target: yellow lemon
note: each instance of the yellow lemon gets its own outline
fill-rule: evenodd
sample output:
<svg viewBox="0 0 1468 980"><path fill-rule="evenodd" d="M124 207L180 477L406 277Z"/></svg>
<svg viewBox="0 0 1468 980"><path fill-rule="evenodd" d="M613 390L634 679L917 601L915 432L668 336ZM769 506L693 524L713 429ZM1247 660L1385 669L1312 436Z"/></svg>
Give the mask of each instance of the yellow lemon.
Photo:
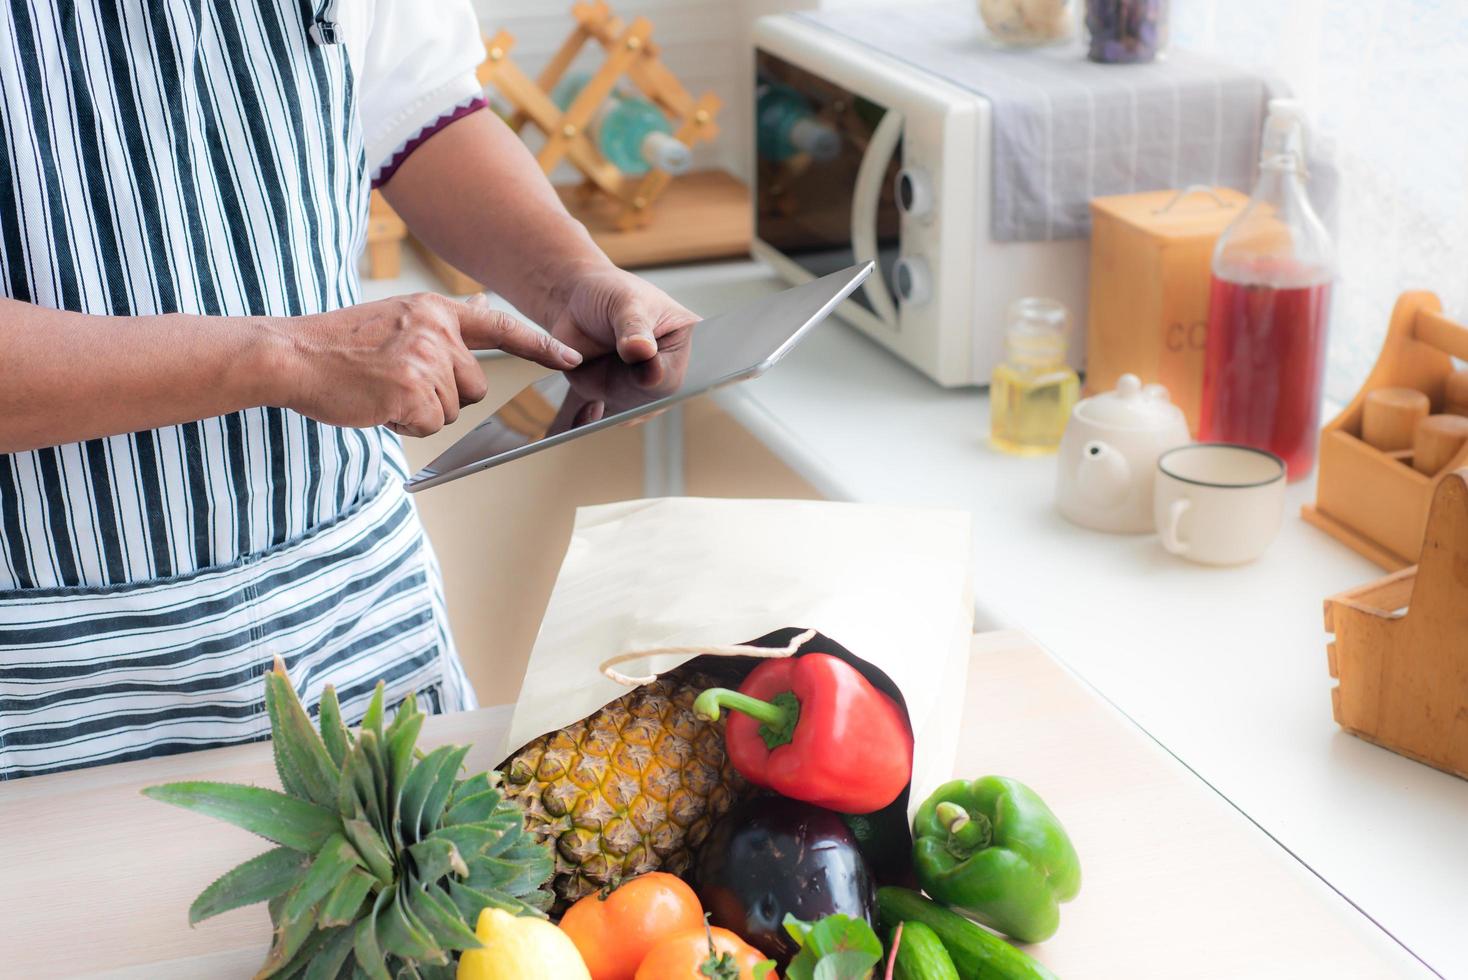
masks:
<svg viewBox="0 0 1468 980"><path fill-rule="evenodd" d="M483 945L482 949L465 951L460 957L456 980L590 980L590 974L573 942L557 927L544 919L514 916L500 909L486 908L480 913L475 934Z"/></svg>

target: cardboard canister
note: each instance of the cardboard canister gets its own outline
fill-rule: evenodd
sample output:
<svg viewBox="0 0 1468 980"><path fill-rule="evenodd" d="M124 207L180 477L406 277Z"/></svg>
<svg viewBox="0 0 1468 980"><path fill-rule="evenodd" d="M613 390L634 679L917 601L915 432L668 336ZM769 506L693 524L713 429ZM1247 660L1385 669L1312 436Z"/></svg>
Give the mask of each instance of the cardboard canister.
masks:
<svg viewBox="0 0 1468 980"><path fill-rule="evenodd" d="M1092 227L1086 358L1086 392L1111 390L1123 373L1134 373L1145 383L1162 383L1186 416L1191 433L1197 434L1206 342L1212 248L1220 234L1242 211L1248 196L1227 188L1194 187L1096 198L1091 201Z"/></svg>

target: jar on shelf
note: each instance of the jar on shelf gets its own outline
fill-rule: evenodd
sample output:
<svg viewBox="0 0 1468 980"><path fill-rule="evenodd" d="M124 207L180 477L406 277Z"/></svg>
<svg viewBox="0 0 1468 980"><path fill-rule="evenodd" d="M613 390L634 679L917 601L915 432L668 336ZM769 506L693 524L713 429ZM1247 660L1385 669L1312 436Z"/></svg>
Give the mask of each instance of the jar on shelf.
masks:
<svg viewBox="0 0 1468 980"><path fill-rule="evenodd" d="M1153 61L1166 46L1167 34L1168 0L1086 0L1086 24L1089 35L1088 57L1093 61L1103 63L1143 63Z"/></svg>
<svg viewBox="0 0 1468 980"><path fill-rule="evenodd" d="M1016 47L1031 47L1060 43L1072 39L1076 32L1075 0L978 0L979 13L992 38L1002 45Z"/></svg>

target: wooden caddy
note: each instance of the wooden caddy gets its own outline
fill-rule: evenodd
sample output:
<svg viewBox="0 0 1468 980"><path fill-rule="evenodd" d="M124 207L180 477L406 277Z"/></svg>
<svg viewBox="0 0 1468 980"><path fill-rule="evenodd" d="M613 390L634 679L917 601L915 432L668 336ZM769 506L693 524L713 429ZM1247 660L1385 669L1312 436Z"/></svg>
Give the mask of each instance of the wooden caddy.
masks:
<svg viewBox="0 0 1468 980"><path fill-rule="evenodd" d="M1409 387L1426 393L1433 412L1444 412L1446 380L1455 368L1453 358L1468 359L1468 328L1443 316L1439 299L1429 291L1404 292L1395 305L1383 349L1369 376L1349 405L1322 430L1319 458L1320 465L1316 503L1302 508L1302 517L1387 570L1394 571L1410 565L1420 549L1436 489L1451 472L1468 465L1468 445L1433 476L1418 472L1411 464L1410 451L1389 454L1367 444L1360 438L1366 393L1384 387Z"/></svg>
<svg viewBox="0 0 1468 980"><path fill-rule="evenodd" d="M624 231L647 225L652 204L667 187L671 176L655 168L639 178L629 178L601 156L586 133L597 111L624 75L674 122L674 137L688 146L715 138L718 132L715 117L722 103L710 92L695 100L660 59L658 47L651 41L652 23L640 16L627 25L613 15L606 2L576 2L572 12L578 24L534 82L527 77L509 57L515 39L503 29L486 42L486 59L477 71L481 84L494 86L516 107L508 123L518 134L529 121L544 131L547 139L536 158L547 175L565 158L586 177L586 190L603 192L620 203L616 226ZM605 61L563 113L549 96L583 47L594 40L605 50Z"/></svg>
<svg viewBox="0 0 1468 980"><path fill-rule="evenodd" d="M1329 674L1340 682L1331 692L1336 723L1352 734L1460 777L1468 778L1468 580L1468 470L1459 469L1437 479L1419 564L1325 601L1325 629L1335 635L1327 650Z"/></svg>

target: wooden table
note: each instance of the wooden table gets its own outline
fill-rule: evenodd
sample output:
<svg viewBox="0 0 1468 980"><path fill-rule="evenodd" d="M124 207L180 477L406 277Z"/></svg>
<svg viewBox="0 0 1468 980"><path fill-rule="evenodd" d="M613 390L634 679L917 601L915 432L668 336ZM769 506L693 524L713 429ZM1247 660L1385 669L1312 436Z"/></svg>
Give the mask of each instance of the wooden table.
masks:
<svg viewBox="0 0 1468 980"><path fill-rule="evenodd" d="M1031 951L1065 978L1374 978L1428 974L1400 947L1020 632L976 636L958 770L967 775L994 773L1023 778L1046 798L1068 826L1083 861L1085 882L1078 900L1064 907L1059 934ZM97 976L151 978L249 977L264 957L270 930L262 907L238 910L189 929L186 906L211 879L267 845L235 828L147 800L137 791L148 784L190 778L276 784L268 746L256 744L0 784L0 976L22 978ZM497 744L509 714L501 707L432 719L425 727L425 743ZM469 765L487 766L486 749L469 755Z"/></svg>

